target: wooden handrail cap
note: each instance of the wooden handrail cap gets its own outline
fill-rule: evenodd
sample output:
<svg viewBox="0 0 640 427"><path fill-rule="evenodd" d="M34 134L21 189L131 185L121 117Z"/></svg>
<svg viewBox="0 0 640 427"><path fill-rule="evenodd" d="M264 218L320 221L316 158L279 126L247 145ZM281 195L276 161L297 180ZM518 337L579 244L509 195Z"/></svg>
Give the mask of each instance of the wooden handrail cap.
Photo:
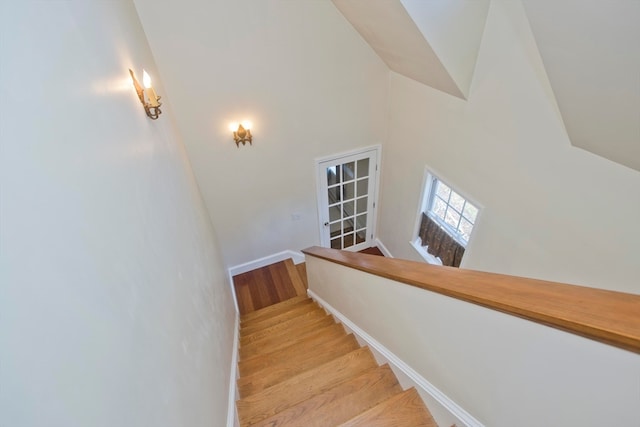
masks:
<svg viewBox="0 0 640 427"><path fill-rule="evenodd" d="M534 279L456 268L431 265L419 262L369 255L314 246L303 250L304 254L342 265L382 277L536 322L640 354L640 295Z"/></svg>

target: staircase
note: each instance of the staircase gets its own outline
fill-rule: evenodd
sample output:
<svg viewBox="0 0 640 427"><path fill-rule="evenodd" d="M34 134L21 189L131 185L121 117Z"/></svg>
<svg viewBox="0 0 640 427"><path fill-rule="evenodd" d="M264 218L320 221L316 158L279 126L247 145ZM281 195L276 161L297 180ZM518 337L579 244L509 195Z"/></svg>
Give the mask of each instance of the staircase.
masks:
<svg viewBox="0 0 640 427"><path fill-rule="evenodd" d="M240 376L237 382L240 399L236 402L240 426L313 426L422 427L438 427L414 388L403 391L388 365L378 366L368 347L360 347L354 336L346 333L343 327L307 296L297 296L241 316L240 342L238 367Z"/></svg>

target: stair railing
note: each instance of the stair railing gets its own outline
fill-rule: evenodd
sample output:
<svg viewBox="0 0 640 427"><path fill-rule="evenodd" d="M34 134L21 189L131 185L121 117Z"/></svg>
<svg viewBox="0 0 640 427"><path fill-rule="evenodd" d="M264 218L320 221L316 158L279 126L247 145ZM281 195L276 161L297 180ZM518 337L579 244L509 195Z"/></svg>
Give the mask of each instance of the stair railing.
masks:
<svg viewBox="0 0 640 427"><path fill-rule="evenodd" d="M640 354L640 295L512 276L439 266L405 260L368 255L313 246L302 251L307 255L375 275L522 318Z"/></svg>

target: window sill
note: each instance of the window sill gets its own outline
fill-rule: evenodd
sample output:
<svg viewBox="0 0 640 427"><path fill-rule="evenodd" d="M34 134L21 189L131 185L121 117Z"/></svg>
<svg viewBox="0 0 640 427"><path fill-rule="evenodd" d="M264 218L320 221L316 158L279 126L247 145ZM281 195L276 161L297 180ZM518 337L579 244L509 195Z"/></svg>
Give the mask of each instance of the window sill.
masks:
<svg viewBox="0 0 640 427"><path fill-rule="evenodd" d="M442 266L442 262L439 257L435 257L427 252L426 247L421 246L421 241L419 237L414 240L409 242L410 244L423 259L429 264Z"/></svg>

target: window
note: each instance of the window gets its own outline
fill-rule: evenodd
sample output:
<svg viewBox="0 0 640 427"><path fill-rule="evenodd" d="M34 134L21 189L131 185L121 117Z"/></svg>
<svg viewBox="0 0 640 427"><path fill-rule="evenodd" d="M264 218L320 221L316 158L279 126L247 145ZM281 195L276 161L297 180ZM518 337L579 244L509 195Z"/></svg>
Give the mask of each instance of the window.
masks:
<svg viewBox="0 0 640 427"><path fill-rule="evenodd" d="M479 209L438 178L432 176L431 189L428 201L428 214L455 239L458 240L464 247L468 243Z"/></svg>
<svg viewBox="0 0 640 427"><path fill-rule="evenodd" d="M479 208L435 175L427 173L424 192L420 209L416 223L415 240L411 243L427 262L458 267L460 263L471 234L479 212Z"/></svg>

